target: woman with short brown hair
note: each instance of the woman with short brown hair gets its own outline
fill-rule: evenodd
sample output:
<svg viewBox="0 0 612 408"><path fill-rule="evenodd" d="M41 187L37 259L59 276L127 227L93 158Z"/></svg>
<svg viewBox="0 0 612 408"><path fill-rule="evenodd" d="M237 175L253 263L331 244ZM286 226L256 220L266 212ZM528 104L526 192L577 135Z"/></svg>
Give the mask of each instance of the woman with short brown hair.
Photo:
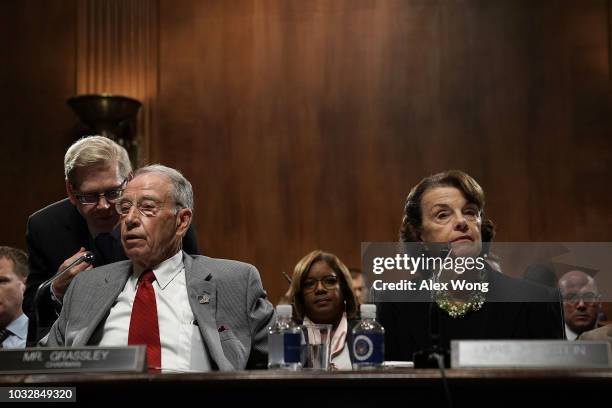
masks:
<svg viewBox="0 0 612 408"><path fill-rule="evenodd" d="M450 341L456 339L530 339L563 338L563 327L558 294L528 282L506 276L492 269L484 260L481 268L470 272L456 271L444 272L456 279L467 281L487 290L460 290L432 289L417 291L409 302L381 302L378 307L380 320L386 331L385 342L386 348L385 352L387 360L412 360L415 352L430 350L433 345L448 351ZM481 186L470 175L458 170L452 170L426 177L413 187L407 197L400 232L400 241L420 243L423 249L437 244L446 247L449 256L454 260L459 258L486 259L489 244L495 234L494 224L484 215L485 195ZM442 269L419 274L421 282L433 279L441 279ZM528 302L522 299L535 299Z"/></svg>

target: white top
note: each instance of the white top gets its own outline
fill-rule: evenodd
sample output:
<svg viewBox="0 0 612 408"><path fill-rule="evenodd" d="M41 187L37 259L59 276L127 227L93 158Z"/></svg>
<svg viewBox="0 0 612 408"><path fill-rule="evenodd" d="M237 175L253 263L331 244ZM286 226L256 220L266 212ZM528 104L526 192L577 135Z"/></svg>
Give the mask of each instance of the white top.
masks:
<svg viewBox="0 0 612 408"><path fill-rule="evenodd" d="M332 358L331 363L339 370L352 370L352 365L350 357L349 346L348 344L345 344L340 354L339 354Z"/></svg>
<svg viewBox="0 0 612 408"><path fill-rule="evenodd" d="M24 348L26 347L28 328L28 323L29 319L26 315L22 313L19 317L11 322L6 328L11 334L2 342L2 347L6 349L15 348Z"/></svg>
<svg viewBox="0 0 612 408"><path fill-rule="evenodd" d="M153 283L156 299L161 347L161 358L162 372L210 371L211 367L198 326L194 324L195 319L189 303L184 268L182 250L172 257L166 260L153 269L156 279ZM100 346L106 347L127 345L131 314L133 304L137 290L138 279L143 270L134 264L134 270L111 310L104 327L104 331Z"/></svg>

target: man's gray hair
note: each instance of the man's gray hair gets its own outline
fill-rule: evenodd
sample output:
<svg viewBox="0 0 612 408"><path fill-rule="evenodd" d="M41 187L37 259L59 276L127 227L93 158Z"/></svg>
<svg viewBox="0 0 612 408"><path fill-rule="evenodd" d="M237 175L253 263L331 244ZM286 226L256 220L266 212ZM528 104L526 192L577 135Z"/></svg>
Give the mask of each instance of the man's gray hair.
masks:
<svg viewBox="0 0 612 408"><path fill-rule="evenodd" d="M158 174L167 178L170 180L173 186L173 198L176 204L177 208L188 208L194 211L194 203L192 185L178 170L159 164L154 164L145 166L136 170L133 177L136 177L143 174L152 173Z"/></svg>
<svg viewBox="0 0 612 408"><path fill-rule="evenodd" d="M118 163L119 174L122 179L127 178L132 169L128 154L125 148L108 138L101 136L95 135L81 138L70 146L64 157L64 169L65 179L75 186L75 170L79 168L85 168L103 164L108 164L114 162Z"/></svg>

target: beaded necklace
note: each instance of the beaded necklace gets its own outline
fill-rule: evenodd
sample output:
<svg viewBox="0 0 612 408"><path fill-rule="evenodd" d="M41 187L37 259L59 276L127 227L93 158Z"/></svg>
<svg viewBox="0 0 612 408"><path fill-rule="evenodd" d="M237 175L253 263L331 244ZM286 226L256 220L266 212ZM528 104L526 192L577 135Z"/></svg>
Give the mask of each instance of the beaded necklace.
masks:
<svg viewBox="0 0 612 408"><path fill-rule="evenodd" d="M470 293L469 298L466 302L459 302L451 300L447 292L447 291L438 290L434 292L433 296L434 300L440 309L444 310L451 318L460 318L473 311L477 311L481 309L485 302L485 294L478 290ZM481 272L478 280L481 282L485 281L487 276L486 269Z"/></svg>
<svg viewBox="0 0 612 408"><path fill-rule="evenodd" d="M480 291L474 292L470 295L470 299L466 302L458 303L450 300L447 294L440 291L438 291L435 296L435 301L439 308L445 311L450 316L454 318L459 318L465 316L468 312L480 310L484 304L485 300L484 294Z"/></svg>

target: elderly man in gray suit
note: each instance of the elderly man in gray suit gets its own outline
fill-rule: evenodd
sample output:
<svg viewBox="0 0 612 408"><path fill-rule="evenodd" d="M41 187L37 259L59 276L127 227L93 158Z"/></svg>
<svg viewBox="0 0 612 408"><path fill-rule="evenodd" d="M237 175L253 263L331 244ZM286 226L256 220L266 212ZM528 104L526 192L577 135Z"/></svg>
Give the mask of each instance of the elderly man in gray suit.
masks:
<svg viewBox="0 0 612 408"><path fill-rule="evenodd" d="M241 262L188 255L181 250L182 239L192 221L193 197L191 184L176 170L160 165L151 165L137 170L116 206L121 218L122 244L129 259L86 271L76 276L66 293L61 314L53 326L46 342L46 346L123 346L135 344L146 344L149 369L167 372L180 371L237 370L265 365L267 354L267 327L274 319L273 307L267 299L256 267Z"/></svg>

